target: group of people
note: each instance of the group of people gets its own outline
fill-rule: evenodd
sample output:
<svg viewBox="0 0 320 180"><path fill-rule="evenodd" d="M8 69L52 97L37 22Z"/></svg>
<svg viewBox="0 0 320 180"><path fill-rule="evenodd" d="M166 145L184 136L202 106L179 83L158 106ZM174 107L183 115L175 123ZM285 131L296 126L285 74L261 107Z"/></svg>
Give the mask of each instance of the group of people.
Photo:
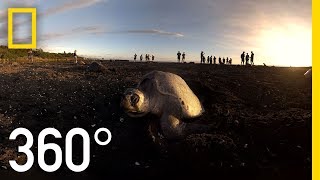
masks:
<svg viewBox="0 0 320 180"><path fill-rule="evenodd" d="M181 53L182 52L178 51L177 56L178 63L182 62L183 64L185 61L186 55L184 51L181 55Z"/></svg>
<svg viewBox="0 0 320 180"><path fill-rule="evenodd" d="M145 57L145 59L146 61L150 61L150 54L146 54ZM151 55L151 60L154 61L155 60L155 56L153 55ZM134 61L138 60L137 59L137 54L134 54ZM143 60L143 56L141 53L140 60L141 62Z"/></svg>
<svg viewBox="0 0 320 180"><path fill-rule="evenodd" d="M245 54L245 50L241 55L241 65L254 65L254 55L253 51L251 51L251 55L250 57L248 53ZM249 64L249 60L250 58L250 62Z"/></svg>
<svg viewBox="0 0 320 180"><path fill-rule="evenodd" d="M224 58L219 57L218 61L220 65L229 64L227 65L232 65L232 58L227 57L227 58L222 57ZM211 56L213 55L207 57L207 64L217 64L216 60L217 62L217 60L216 56ZM204 55L205 54L202 50L201 52L201 56L200 54L201 58L201 64L205 64L206 63L206 59Z"/></svg>

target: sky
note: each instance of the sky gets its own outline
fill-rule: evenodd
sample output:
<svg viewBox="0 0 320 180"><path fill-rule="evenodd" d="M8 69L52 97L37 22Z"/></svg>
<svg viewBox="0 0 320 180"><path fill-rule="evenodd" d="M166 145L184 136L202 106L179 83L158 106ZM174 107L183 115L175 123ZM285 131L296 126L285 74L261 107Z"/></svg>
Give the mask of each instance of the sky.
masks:
<svg viewBox="0 0 320 180"><path fill-rule="evenodd" d="M240 54L244 51L249 53L253 51L255 55L255 64L263 64L281 66L312 66L312 23L311 0L67 0L46 1L42 0L12 0L0 2L0 44L7 44L7 8L16 7L37 7L37 47L52 52L73 52L75 49L80 56L110 59L133 59L133 54L154 54L157 61L176 61L176 55L178 51L185 52L187 61L200 62L200 52L204 51L206 56L227 57L232 58L235 64L240 64ZM14 15L14 42L27 42L30 37L30 15Z"/></svg>

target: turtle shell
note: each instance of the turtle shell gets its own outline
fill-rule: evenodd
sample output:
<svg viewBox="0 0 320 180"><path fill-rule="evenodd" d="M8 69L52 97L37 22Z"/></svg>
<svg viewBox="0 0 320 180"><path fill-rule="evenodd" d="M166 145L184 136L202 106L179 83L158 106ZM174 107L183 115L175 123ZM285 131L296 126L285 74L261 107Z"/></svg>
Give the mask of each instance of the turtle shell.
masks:
<svg viewBox="0 0 320 180"><path fill-rule="evenodd" d="M159 107L161 108L167 108L167 111L171 111L170 113L174 115L183 116L180 118L192 118L197 117L203 113L203 108L197 96L193 92L184 80L179 76L175 74L167 72L157 71L153 71L144 76L143 80L139 83L138 88L143 90L146 93L152 93L149 91L156 91L164 97L163 101L167 101L160 103L158 98L153 98L159 102L153 102L155 103L161 104L168 107Z"/></svg>

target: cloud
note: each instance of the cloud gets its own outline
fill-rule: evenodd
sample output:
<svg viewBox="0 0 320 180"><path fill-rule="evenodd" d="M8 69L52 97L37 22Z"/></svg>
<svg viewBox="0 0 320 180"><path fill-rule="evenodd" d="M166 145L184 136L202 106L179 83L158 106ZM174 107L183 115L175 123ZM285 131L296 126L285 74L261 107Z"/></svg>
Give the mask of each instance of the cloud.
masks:
<svg viewBox="0 0 320 180"><path fill-rule="evenodd" d="M44 12L40 14L40 16L47 15L51 15L59 13L61 13L73 10L78 9L89 7L98 3L105 1L106 0L76 0L78 1L73 0L75 1L65 3L59 6L50 8L48 9Z"/></svg>
<svg viewBox="0 0 320 180"><path fill-rule="evenodd" d="M148 30L150 29L143 30L144 29L140 30L134 30L120 31L115 33L121 33L138 34L151 34L160 35L171 36L180 37L184 37L184 35L180 33L173 32L169 32L161 30L154 29Z"/></svg>
<svg viewBox="0 0 320 180"><path fill-rule="evenodd" d="M75 28L69 31L61 33L49 33L42 35L41 36L39 39L41 41L45 41L59 38L63 38L67 36L73 36L83 34L95 35L107 33L107 32L103 27L99 26L84 26L86 27L81 27Z"/></svg>

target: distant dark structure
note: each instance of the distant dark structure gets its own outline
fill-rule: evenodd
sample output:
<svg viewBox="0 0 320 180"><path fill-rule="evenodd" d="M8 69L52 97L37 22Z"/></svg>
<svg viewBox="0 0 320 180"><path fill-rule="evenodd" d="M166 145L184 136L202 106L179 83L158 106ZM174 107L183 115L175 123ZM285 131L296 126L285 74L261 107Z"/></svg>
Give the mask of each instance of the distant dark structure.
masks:
<svg viewBox="0 0 320 180"><path fill-rule="evenodd" d="M178 51L177 56L178 63L180 63L181 58L181 54L180 51Z"/></svg>
<svg viewBox="0 0 320 180"><path fill-rule="evenodd" d="M243 53L241 55L241 65L244 65L245 56L245 52L243 50Z"/></svg>
<svg viewBox="0 0 320 180"><path fill-rule="evenodd" d="M251 51L251 55L250 59L251 61L251 65L254 65L254 55L253 51Z"/></svg>

